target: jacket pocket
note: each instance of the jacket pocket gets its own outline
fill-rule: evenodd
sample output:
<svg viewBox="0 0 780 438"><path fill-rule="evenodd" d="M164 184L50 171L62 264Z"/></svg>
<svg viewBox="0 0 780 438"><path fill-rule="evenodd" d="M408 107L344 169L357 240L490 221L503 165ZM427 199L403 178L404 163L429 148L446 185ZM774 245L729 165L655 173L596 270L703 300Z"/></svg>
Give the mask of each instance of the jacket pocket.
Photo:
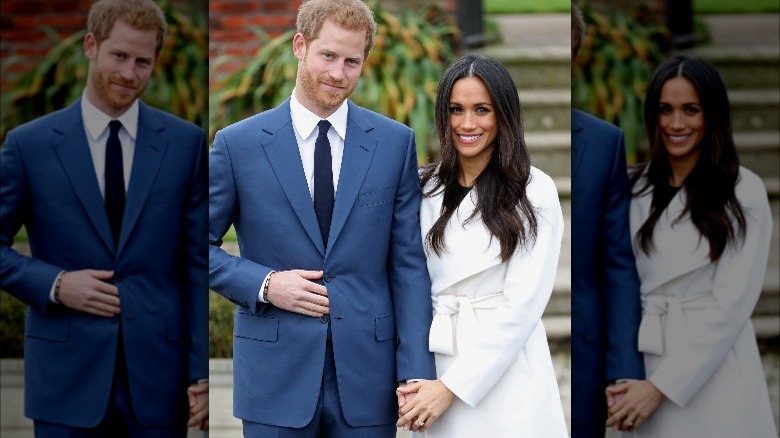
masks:
<svg viewBox="0 0 780 438"><path fill-rule="evenodd" d="M377 341L382 341L391 340L395 338L395 332L394 315L390 314L376 317L375 324L376 324L376 328L375 332Z"/></svg>
<svg viewBox="0 0 780 438"><path fill-rule="evenodd" d="M235 320L234 331L234 336L237 337L267 342L276 342L278 338L278 327L279 323L277 319L265 317L260 317L241 312L237 312Z"/></svg>
<svg viewBox="0 0 780 438"><path fill-rule="evenodd" d="M63 318L55 318L49 317L36 313L28 313L27 320L25 326L25 337L40 339L57 342L67 342L69 338L69 331L70 323L69 319Z"/></svg>
<svg viewBox="0 0 780 438"><path fill-rule="evenodd" d="M389 203L393 201L395 192L395 187L391 187L389 188L358 194L358 205L361 207L370 207Z"/></svg>

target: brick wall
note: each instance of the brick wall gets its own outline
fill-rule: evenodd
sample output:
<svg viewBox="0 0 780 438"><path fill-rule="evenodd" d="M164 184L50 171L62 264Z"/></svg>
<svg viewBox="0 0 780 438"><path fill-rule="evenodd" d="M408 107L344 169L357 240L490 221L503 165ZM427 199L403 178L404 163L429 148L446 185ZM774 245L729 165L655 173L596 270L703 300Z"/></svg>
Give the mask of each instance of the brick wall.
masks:
<svg viewBox="0 0 780 438"><path fill-rule="evenodd" d="M283 1L275 0L210 0L209 5L209 55L211 62L223 55L232 55L238 58L234 61L221 63L219 69L214 72L220 74L230 72L242 67L259 48L262 43L251 31L252 26L260 27L272 38L294 28L300 0ZM417 0L381 0L382 6L394 11L405 9L419 9L421 2ZM454 13L457 0L426 0L435 3Z"/></svg>
<svg viewBox="0 0 780 438"><path fill-rule="evenodd" d="M0 27L0 60L4 65L9 56L15 55L34 56L44 56L52 45L51 40L41 28L48 25L61 37L65 37L86 27L86 21L91 1L87 0L61 1L53 0L3 0L1 4ZM11 75L28 70L35 67L35 63L26 62L14 65L7 73Z"/></svg>
<svg viewBox="0 0 780 438"><path fill-rule="evenodd" d="M52 41L43 30L44 26L51 27L61 39L86 28L87 18L90 8L94 0L1 0L0 5L0 64L5 67L9 57L14 55L31 56L44 56L53 45ZM38 63L34 61L14 63L10 69L4 72L8 77L4 76L2 82L3 88L14 75L35 68ZM205 0L173 0L172 4L181 10L186 10L201 7L205 8Z"/></svg>

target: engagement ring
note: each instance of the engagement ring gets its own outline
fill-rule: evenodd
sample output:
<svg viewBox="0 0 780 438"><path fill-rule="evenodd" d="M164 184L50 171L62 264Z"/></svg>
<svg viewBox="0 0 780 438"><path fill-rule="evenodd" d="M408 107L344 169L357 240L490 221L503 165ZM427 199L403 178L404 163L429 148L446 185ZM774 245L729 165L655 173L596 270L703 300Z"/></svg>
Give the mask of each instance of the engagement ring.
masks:
<svg viewBox="0 0 780 438"><path fill-rule="evenodd" d="M633 422L630 420L628 420L624 423L629 427L633 426Z"/></svg>
<svg viewBox="0 0 780 438"><path fill-rule="evenodd" d="M420 426L424 426L425 425L425 421L421 420L418 420L417 424Z"/></svg>

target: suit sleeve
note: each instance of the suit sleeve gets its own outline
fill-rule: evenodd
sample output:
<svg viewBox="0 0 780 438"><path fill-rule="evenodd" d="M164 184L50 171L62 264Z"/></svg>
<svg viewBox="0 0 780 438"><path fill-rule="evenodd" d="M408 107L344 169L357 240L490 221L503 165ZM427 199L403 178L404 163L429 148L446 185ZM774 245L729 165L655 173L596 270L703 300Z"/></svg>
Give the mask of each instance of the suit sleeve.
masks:
<svg viewBox="0 0 780 438"><path fill-rule="evenodd" d="M410 379L434 379L436 375L433 356L428 350L428 335L432 319L431 286L421 239L419 211L421 202L421 189L419 184L415 144L413 132L409 131L404 168L401 174L394 203L388 270L390 285L392 293L397 335L399 341L396 354L397 380L402 381Z"/></svg>
<svg viewBox="0 0 780 438"><path fill-rule="evenodd" d="M743 173L746 184L737 188L737 196L743 207L746 221L746 236L741 246L729 244L716 265L713 283L714 302L696 314L701 316L694 324L688 324L684 333L674 333L675 343L689 347L691 354L668 355L649 378L665 396L683 408L707 381L724 360L747 325L761 293L766 272L772 232L772 216L765 188L757 176L751 174L748 180Z"/></svg>
<svg viewBox="0 0 780 438"><path fill-rule="evenodd" d="M187 204L183 229L182 250L185 259L184 282L184 291L186 291L186 310L190 338L188 350L189 380L194 381L208 378L208 253L204 243L204 238L207 232L208 222L207 213L208 203L207 192L208 176L206 164L206 142L203 130L199 130L196 141L196 154L187 195Z"/></svg>
<svg viewBox="0 0 780 438"><path fill-rule="evenodd" d="M555 185L550 178L545 177L537 195L542 201L536 204L538 225L536 242L530 249L518 248L509 260L503 292L507 300L491 316L490 320L481 322L478 334L473 336L480 341L473 344L467 354L459 355L441 378L442 382L464 402L473 407L492 389L514 361L538 326L552 293L560 253L564 223ZM495 239L492 244L498 244Z"/></svg>
<svg viewBox="0 0 780 438"><path fill-rule="evenodd" d="M264 304L258 305L258 293L266 276L271 272L271 268L259 264L244 258L232 256L222 249L223 237L234 221L239 207L238 203L231 159L227 140L223 132L219 131L216 135L209 157L209 222L208 226L209 254L209 287L232 302L254 313Z"/></svg>
<svg viewBox="0 0 780 438"><path fill-rule="evenodd" d="M645 375L643 358L637 347L638 330L641 319L641 306L638 275L632 250L628 218L628 211L630 204L630 189L628 183L623 134L619 133L615 138L615 145L609 149L614 152L614 156L610 179L605 196L603 222L601 226L602 242L600 258L601 262L603 280L605 325L607 341L606 350L606 381L621 379L643 379Z"/></svg>
<svg viewBox="0 0 780 438"><path fill-rule="evenodd" d="M44 312L50 307L49 293L57 276L62 269L41 260L22 255L12 248L14 237L24 223L30 208L30 201L26 183L22 153L13 131L8 133L4 146L0 151L0 287L40 312Z"/></svg>

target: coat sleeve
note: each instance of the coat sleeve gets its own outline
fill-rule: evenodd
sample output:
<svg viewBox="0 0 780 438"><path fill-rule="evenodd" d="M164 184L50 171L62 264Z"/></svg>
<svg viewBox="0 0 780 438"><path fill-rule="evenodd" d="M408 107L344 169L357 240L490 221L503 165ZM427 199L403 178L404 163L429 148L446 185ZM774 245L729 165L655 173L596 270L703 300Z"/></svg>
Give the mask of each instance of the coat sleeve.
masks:
<svg viewBox="0 0 780 438"><path fill-rule="evenodd" d="M410 379L433 379L436 375L433 354L428 351L428 334L432 319L431 288L420 232L420 218L421 190L418 177L416 150L413 131L408 130L408 139L403 169L401 173L394 202L388 270L388 274L392 293L398 344L396 355L397 381L404 381Z"/></svg>
<svg viewBox="0 0 780 438"><path fill-rule="evenodd" d="M15 134L12 130L7 135L4 146L0 151L0 287L40 312L45 312L50 305L49 294L58 274L62 269L41 260L20 254L12 248L14 238L24 223L30 208L30 194L27 189L22 150Z"/></svg>
<svg viewBox="0 0 780 438"><path fill-rule="evenodd" d="M563 219L556 188L551 179L540 174L542 183L537 186L540 191L536 196L542 201L535 204L538 222L538 230L535 244L529 249L519 248L509 260L504 287L505 302L491 314L490 320L481 322L478 335L474 337L480 341L472 345L467 354L459 355L440 379L459 398L469 405L474 406L493 388L500 378L512 364L538 325L551 295L556 274L563 233Z"/></svg>
<svg viewBox="0 0 780 438"><path fill-rule="evenodd" d="M272 269L244 258L232 256L221 248L224 236L234 221L239 207L229 147L223 132L219 131L216 135L209 157L209 221L208 228L209 250L209 287L232 302L254 313L258 311L258 294L265 278Z"/></svg>
<svg viewBox="0 0 780 438"><path fill-rule="evenodd" d="M189 382L208 378L208 270L208 253L204 241L208 226L207 218L208 198L207 190L208 176L205 133L200 129L192 142L196 151L192 167L192 175L188 186L187 203L183 226L182 252L185 259L184 267L183 288L186 293L186 311L188 320L189 338L188 354Z"/></svg>
<svg viewBox="0 0 780 438"><path fill-rule="evenodd" d="M677 345L685 345L687 354L668 355L649 378L664 395L679 406L685 406L706 382L721 364L750 320L751 315L760 296L766 271L772 231L772 217L765 187L758 177L751 173L741 172L742 181L737 187L737 197L743 208L747 225L745 239L740 245L729 244L720 259L716 263L713 284L714 300L707 308L697 312L696 324L688 324L684 333L673 333Z"/></svg>
<svg viewBox="0 0 780 438"><path fill-rule="evenodd" d="M604 317L606 338L605 357L606 381L613 381L619 379L643 379L645 375L643 358L637 347L638 330L641 319L641 307L639 281L632 249L628 217L630 198L623 134L614 135L615 144L608 149L614 153L610 172L610 176L605 195L603 221L600 228L602 244L599 255L604 305Z"/></svg>

